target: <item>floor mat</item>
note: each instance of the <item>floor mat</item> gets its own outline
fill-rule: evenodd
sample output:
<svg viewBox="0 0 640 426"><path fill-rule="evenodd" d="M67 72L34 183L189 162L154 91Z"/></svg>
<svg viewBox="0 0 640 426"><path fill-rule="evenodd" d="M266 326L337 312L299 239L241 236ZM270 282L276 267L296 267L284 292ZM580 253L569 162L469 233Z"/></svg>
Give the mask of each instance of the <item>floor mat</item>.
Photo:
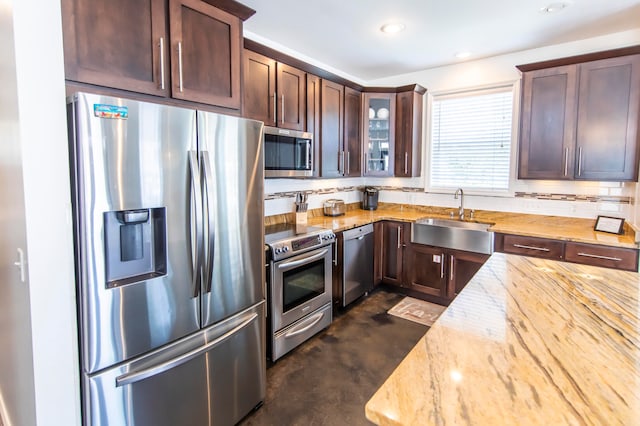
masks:
<svg viewBox="0 0 640 426"><path fill-rule="evenodd" d="M397 304L386 313L428 326L431 326L439 316L447 307L409 297L405 297L402 301Z"/></svg>

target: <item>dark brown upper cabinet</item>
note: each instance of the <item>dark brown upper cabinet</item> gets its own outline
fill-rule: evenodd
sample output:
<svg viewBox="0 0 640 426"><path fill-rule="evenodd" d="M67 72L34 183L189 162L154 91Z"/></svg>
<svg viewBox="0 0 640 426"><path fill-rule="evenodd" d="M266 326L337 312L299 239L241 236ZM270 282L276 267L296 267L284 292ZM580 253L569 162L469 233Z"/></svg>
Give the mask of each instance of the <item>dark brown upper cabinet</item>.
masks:
<svg viewBox="0 0 640 426"><path fill-rule="evenodd" d="M395 135L394 158L394 175L398 177L413 177L420 176L422 163L422 127L424 94L427 90L418 85L414 85L410 90L399 92L396 96Z"/></svg>
<svg viewBox="0 0 640 426"><path fill-rule="evenodd" d="M349 87L345 87L344 92L344 143L345 159L344 176L361 176L362 153L361 146L361 115L362 93Z"/></svg>
<svg viewBox="0 0 640 426"><path fill-rule="evenodd" d="M363 137L364 167L363 174L367 176L393 176L395 139L396 93L365 93L363 99L363 124L362 131Z"/></svg>
<svg viewBox="0 0 640 426"><path fill-rule="evenodd" d="M241 109L240 85L240 54L242 46L242 21L234 16L200 0L170 0L171 71L172 81L172 96L176 98L235 109Z"/></svg>
<svg viewBox="0 0 640 426"><path fill-rule="evenodd" d="M168 0L153 0L96 2L89 0L62 0L62 13L66 80L159 96L168 97L239 110L241 105L240 86L240 52L242 40L242 21L255 12L233 1ZM220 6L215 8L210 2Z"/></svg>
<svg viewBox="0 0 640 426"><path fill-rule="evenodd" d="M321 90L321 79L317 76L307 73L307 86L306 109L307 124L306 131L313 135L314 145L314 171L313 176L317 178L320 174L320 169L319 165L320 161L320 120L321 108L320 104Z"/></svg>
<svg viewBox="0 0 640 426"><path fill-rule="evenodd" d="M322 79L320 86L321 90L320 107L320 177L340 177L344 176L346 162L343 139L344 135L344 86L327 80Z"/></svg>
<svg viewBox="0 0 640 426"><path fill-rule="evenodd" d="M576 63L564 64L548 68L535 69L536 64L519 66L523 73L518 175L520 179L567 179L601 181L638 181L638 151L640 147L638 125L640 114L640 55L636 54Z"/></svg>
<svg viewBox="0 0 640 426"><path fill-rule="evenodd" d="M267 125L295 130L304 131L306 127L306 73L293 67L276 61L258 53L245 49L244 56L244 116L262 121Z"/></svg>
<svg viewBox="0 0 640 426"><path fill-rule="evenodd" d="M90 0L61 0L62 11L65 69L66 79L86 83L163 96L168 96L170 92L169 69L169 47L166 0L142 0L138 1L120 0L98 2Z"/></svg>

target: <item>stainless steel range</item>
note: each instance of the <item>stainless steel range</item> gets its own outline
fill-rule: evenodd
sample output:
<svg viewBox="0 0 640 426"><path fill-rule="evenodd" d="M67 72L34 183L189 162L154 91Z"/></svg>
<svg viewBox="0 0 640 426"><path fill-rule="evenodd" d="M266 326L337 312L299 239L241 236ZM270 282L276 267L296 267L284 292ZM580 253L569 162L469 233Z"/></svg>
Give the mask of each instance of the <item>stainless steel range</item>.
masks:
<svg viewBox="0 0 640 426"><path fill-rule="evenodd" d="M269 247L270 256L268 279L268 315L269 330L268 337L269 343L267 352L271 360L275 361L330 324L332 320L332 250L331 245L335 240L335 234L330 230L317 227L298 227L288 224L268 226L265 231L265 242Z"/></svg>

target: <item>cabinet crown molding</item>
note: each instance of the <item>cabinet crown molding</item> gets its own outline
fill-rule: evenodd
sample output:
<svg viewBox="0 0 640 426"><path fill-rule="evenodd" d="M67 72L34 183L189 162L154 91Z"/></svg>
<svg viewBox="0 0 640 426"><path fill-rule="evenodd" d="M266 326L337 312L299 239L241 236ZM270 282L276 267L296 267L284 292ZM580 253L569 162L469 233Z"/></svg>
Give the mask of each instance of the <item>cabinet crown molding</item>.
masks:
<svg viewBox="0 0 640 426"><path fill-rule="evenodd" d="M603 51L584 54L561 58L527 64L517 65L516 68L521 72L525 72L549 68L568 65L572 65L580 63L593 61L637 54L640 54L640 45L639 45Z"/></svg>

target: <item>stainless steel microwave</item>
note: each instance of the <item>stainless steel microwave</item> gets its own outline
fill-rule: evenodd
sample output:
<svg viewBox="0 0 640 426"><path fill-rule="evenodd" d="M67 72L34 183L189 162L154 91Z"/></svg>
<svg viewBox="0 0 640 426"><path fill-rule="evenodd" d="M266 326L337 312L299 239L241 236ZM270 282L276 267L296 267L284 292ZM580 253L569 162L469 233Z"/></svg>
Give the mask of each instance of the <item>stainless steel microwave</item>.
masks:
<svg viewBox="0 0 640 426"><path fill-rule="evenodd" d="M314 153L313 140L313 136L311 133L266 126L264 128L264 157L265 177L308 177L313 176Z"/></svg>

